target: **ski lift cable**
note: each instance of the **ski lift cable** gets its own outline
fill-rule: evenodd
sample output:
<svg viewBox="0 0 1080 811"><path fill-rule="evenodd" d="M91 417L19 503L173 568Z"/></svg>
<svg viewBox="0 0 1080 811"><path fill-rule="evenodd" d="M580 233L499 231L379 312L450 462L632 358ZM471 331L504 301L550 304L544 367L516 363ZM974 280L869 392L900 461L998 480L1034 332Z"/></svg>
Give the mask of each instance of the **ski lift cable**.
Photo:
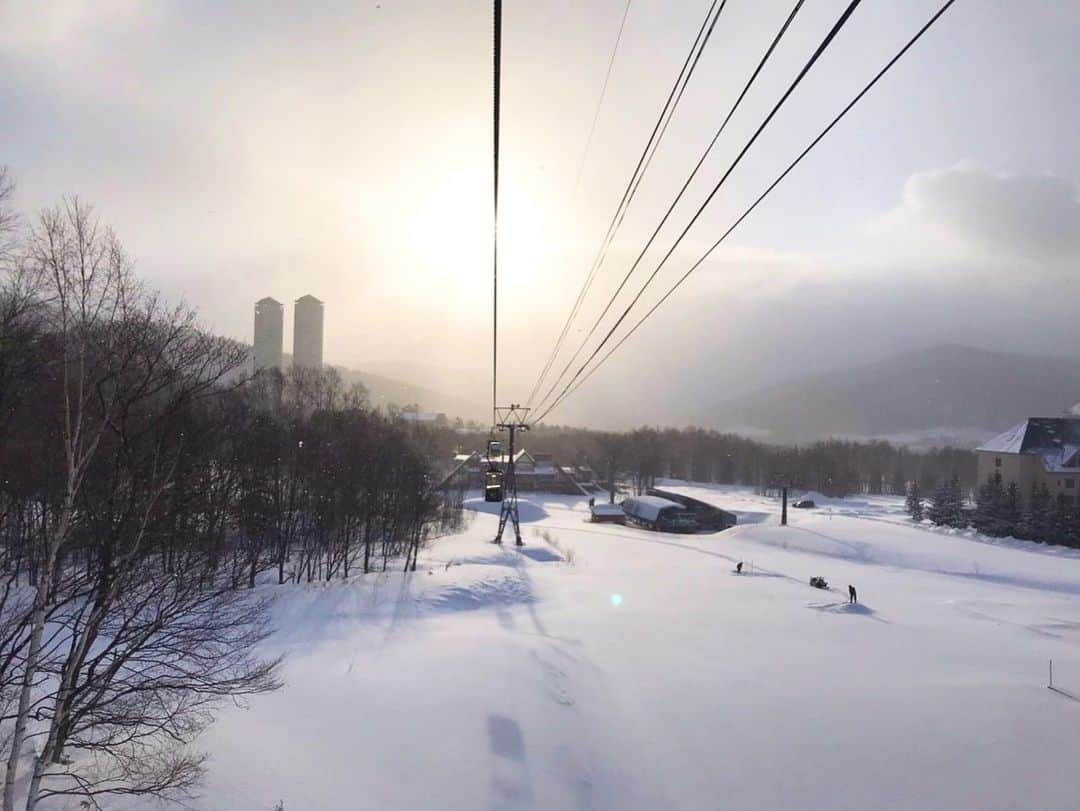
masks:
<svg viewBox="0 0 1080 811"><path fill-rule="evenodd" d="M602 267L617 233L623 222L633 198L644 178L644 173L648 168L673 118L675 109L682 97L688 84L690 73L679 90L671 110L663 125L641 172L633 182L633 186L626 204L618 215L615 226L606 243L595 267L591 272L590 286L596 275ZM554 390L564 377L567 370L577 360L584 345L590 340L599 324L594 323L582 344L574 353L557 379L550 388ZM726 4L724 0L716 14L701 47L694 58L690 71L692 73L704 49L706 43L711 36L720 13ZM614 298L618 296L625 284L624 280L606 305L598 320L602 320L612 306ZM558 349L562 347L557 345L550 361L554 362ZM548 400L546 396L538 403L538 407ZM567 322L567 328L571 325Z"/></svg>
<svg viewBox="0 0 1080 811"><path fill-rule="evenodd" d="M493 222L493 281L492 384L492 423L496 420L498 355L497 345L498 329L498 222L500 114L501 58L501 30L502 0L493 0Z"/></svg>
<svg viewBox="0 0 1080 811"><path fill-rule="evenodd" d="M569 380L564 390L568 390L581 375L589 364L600 352L636 304L690 230L761 134L849 19L862 0L852 0L786 91L759 126L676 239L634 297L586 360ZM590 332L590 337L614 301L614 295ZM553 386L542 402L546 401L554 391Z"/></svg>
<svg viewBox="0 0 1080 811"><path fill-rule="evenodd" d="M569 389L604 347L669 259L747 153L820 57L824 53L863 0L850 0L847 6L790 85L737 155L734 160L683 229L642 286L586 360L569 380L564 390ZM609 305L590 331L590 336L616 298L612 296ZM541 402L545 402L556 389L552 388Z"/></svg>
<svg viewBox="0 0 1080 811"><path fill-rule="evenodd" d="M798 0L754 70L695 166L642 249L624 276L620 284L580 345L551 386L546 394L537 405L538 408L548 401L595 333L603 319L610 310L619 295L644 258L707 159L738 108L793 21L805 1Z"/></svg>
<svg viewBox="0 0 1080 811"><path fill-rule="evenodd" d="M726 5L726 0L722 0L717 10L717 0L713 0L710 8L664 106L615 213L584 283L546 363L531 392L528 401L530 405L540 389L564 342L586 296L603 264L648 168L665 134L706 45L711 37L720 14ZM576 352L570 363L578 357Z"/></svg>
<svg viewBox="0 0 1080 811"><path fill-rule="evenodd" d="M631 328L575 386L567 388L534 422L539 423L569 396L579 389L637 330L709 257L727 238L865 96L950 8L957 0L947 0L939 9L885 65L871 80L756 199L714 243Z"/></svg>
<svg viewBox="0 0 1080 811"><path fill-rule="evenodd" d="M591 287L641 182L660 144L705 46L711 36L720 13L726 4L726 0L722 1L717 11L717 0L713 0L664 105L609 225L588 273L552 350L527 400L527 404L531 405L550 370Z"/></svg>
<svg viewBox="0 0 1080 811"><path fill-rule="evenodd" d="M720 13L726 4L726 0L719 0L720 4L717 11L718 0L713 0L710 6L689 52L673 85L617 207L607 228L605 235L552 351L525 404L531 405L553 364L575 318L601 266L644 175L647 170L681 98L687 84L696 67L702 51L711 36Z"/></svg>
<svg viewBox="0 0 1080 811"><path fill-rule="evenodd" d="M584 168L587 160L603 106L608 86L612 73L630 8L633 0L626 0L624 9L615 41L605 74L597 104L580 162L576 173L574 187L575 193L579 188Z"/></svg>

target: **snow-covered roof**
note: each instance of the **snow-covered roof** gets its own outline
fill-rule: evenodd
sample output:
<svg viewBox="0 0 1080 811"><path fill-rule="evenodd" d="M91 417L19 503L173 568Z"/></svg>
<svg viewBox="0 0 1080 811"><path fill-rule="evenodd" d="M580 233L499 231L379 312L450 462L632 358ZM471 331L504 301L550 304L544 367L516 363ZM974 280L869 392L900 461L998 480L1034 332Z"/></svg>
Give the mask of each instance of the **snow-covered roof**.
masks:
<svg viewBox="0 0 1080 811"><path fill-rule="evenodd" d="M667 508L674 508L680 511L684 510L683 506L672 501L659 497L646 495L627 498L622 501L620 505L625 513L645 520L654 521L659 517L661 511Z"/></svg>
<svg viewBox="0 0 1080 811"><path fill-rule="evenodd" d="M605 503L594 504L590 509L593 515L608 516L623 515L625 512L621 504L613 504L605 502Z"/></svg>
<svg viewBox="0 0 1080 811"><path fill-rule="evenodd" d="M1080 418L1057 417L1053 418L1030 418L1002 433L980 446L977 450L998 453L1024 453L1038 455L1049 472L1063 472L1080 467Z"/></svg>
<svg viewBox="0 0 1080 811"><path fill-rule="evenodd" d="M981 451L1009 453L1020 453L1028 422L1026 420L1010 428L979 446L976 450Z"/></svg>

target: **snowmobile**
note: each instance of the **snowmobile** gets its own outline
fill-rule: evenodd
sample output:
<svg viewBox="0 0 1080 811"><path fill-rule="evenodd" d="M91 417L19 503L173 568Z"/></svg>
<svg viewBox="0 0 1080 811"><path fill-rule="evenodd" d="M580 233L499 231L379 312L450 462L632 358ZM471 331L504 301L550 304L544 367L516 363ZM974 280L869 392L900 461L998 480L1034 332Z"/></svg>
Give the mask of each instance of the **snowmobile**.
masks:
<svg viewBox="0 0 1080 811"><path fill-rule="evenodd" d="M825 578L818 576L814 576L810 578L809 583L812 587L820 589L827 590L828 588L828 584Z"/></svg>

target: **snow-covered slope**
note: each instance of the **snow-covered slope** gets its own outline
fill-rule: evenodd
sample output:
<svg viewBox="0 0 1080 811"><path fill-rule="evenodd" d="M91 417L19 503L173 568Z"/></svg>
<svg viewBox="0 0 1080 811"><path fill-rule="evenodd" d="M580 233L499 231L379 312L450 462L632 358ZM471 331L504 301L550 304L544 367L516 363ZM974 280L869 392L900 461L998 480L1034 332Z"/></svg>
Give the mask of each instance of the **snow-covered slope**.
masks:
<svg viewBox="0 0 1080 811"><path fill-rule="evenodd" d="M830 503L815 511L793 510L788 528L776 525L776 503L742 492L686 487L687 492L740 512L745 525L711 536L662 535L626 527L589 525L584 502L558 496L531 503L523 552L489 544L497 517L481 509L464 533L432 544L415 575L372 575L347 585L279 591L277 649L289 652L285 690L224 714L202 742L214 756L202 809L269 809L280 799L288 811L312 809L947 809L1076 808L1080 794L1080 701L1046 689L1048 659L1061 689L1080 697L1080 559L1072 552L952 536L908 525L893 498ZM809 589L810 575L826 576L835 591ZM860 605L847 604L847 584L858 587Z"/></svg>

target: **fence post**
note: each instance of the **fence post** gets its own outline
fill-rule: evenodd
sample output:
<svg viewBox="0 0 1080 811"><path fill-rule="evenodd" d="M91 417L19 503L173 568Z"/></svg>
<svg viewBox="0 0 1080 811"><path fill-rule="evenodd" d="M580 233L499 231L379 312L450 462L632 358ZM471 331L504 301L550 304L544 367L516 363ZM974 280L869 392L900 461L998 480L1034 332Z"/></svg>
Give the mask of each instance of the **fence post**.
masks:
<svg viewBox="0 0 1080 811"><path fill-rule="evenodd" d="M1053 690L1053 668L1052 657L1049 661L1049 682L1048 687Z"/></svg>

